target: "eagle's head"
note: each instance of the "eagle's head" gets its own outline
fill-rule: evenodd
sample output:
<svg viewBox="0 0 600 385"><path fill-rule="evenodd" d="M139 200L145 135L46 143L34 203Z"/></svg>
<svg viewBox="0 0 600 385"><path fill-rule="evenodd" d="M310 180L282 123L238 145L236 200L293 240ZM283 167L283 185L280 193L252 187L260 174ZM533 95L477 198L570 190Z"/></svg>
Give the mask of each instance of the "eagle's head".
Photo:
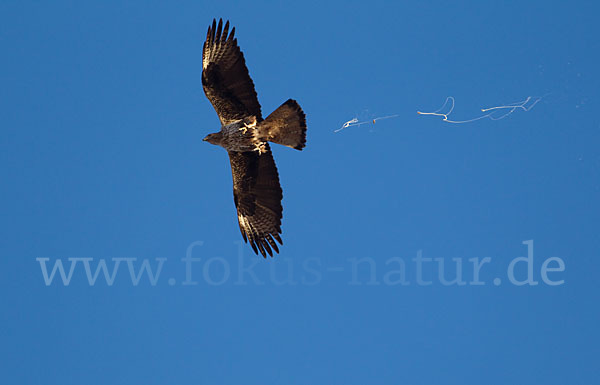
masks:
<svg viewBox="0 0 600 385"><path fill-rule="evenodd" d="M204 141L206 141L214 145L221 145L222 140L223 136L221 132L215 132L217 133L212 133L207 135L203 140Z"/></svg>

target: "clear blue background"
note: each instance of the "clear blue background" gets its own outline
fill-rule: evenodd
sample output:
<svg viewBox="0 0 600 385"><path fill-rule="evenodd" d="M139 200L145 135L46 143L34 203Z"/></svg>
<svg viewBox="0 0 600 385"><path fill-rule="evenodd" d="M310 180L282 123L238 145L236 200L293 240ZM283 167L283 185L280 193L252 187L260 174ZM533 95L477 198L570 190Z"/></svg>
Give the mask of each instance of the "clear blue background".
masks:
<svg viewBox="0 0 600 385"><path fill-rule="evenodd" d="M4 1L0 6L0 207L1 211L0 274L0 356L4 384L594 384L599 376L599 284L600 154L598 5L593 1L417 2L344 1L307 3L161 2L44 2ZM280 256L265 261L244 247L243 257L265 284L235 285L239 235L232 198L229 166L225 152L200 140L219 127L218 119L200 86L201 46L213 16L232 20L266 116L289 96L300 101L308 120L308 144L304 152L274 147L284 193L283 247ZM167 258L158 283L133 285L123 269L112 287L101 281L90 287L78 266L70 284L45 285L36 257L67 262L67 258ZM388 258L400 257L409 263L419 249L430 258L493 258L482 273L485 286L417 286L411 269L409 287L381 284ZM563 285L512 286L504 279L510 259L527 255L523 240L535 241L535 279L544 258L562 257L566 269L550 277L565 280ZM546 95L530 112L518 111L503 120L454 125L415 112L436 110L449 94L456 98L455 120L479 116L479 109ZM215 256L231 262L231 279L215 287L202 280L202 261L193 270L198 286L183 286L182 257L193 241L205 242L192 253L203 261ZM289 264L300 279L304 260L320 260L322 276L317 285L278 285L268 278L272 268L284 277ZM376 260L378 285L350 285L349 257ZM350 118L368 119L396 113L400 117L333 133ZM368 281L368 270L361 270L361 284ZM493 277L504 277L501 286L491 284ZM343 266L344 272L327 272L326 268ZM211 273L218 280L220 264Z"/></svg>

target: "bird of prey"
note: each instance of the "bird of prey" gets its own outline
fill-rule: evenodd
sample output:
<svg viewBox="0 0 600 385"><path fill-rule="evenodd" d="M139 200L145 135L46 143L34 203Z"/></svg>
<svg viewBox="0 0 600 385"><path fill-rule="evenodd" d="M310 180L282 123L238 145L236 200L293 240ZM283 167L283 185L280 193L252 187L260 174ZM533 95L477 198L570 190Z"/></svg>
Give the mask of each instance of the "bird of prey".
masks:
<svg viewBox="0 0 600 385"><path fill-rule="evenodd" d="M203 46L202 73L202 83L205 94L213 106L221 122L221 128L219 132L208 134L203 140L222 147L228 152L233 176L233 193L240 231L245 242L249 242L254 252L266 258L266 254L273 256L272 250L279 252L276 241L283 245L281 238L282 195L277 168L268 142L276 143L299 150L305 147L306 139L306 124L305 115L298 103L290 98L263 120L254 85L246 67L244 57L234 37L235 27L229 32L229 20L223 25L222 18L217 24L215 19L208 29L206 40Z"/></svg>

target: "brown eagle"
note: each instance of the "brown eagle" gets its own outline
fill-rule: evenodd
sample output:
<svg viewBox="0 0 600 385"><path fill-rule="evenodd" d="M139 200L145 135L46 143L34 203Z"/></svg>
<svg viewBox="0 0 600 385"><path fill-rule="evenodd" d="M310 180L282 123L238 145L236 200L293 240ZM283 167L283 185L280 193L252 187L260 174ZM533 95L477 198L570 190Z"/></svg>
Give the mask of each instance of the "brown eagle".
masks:
<svg viewBox="0 0 600 385"><path fill-rule="evenodd" d="M277 170L268 142L272 142L300 150L306 145L306 126L305 115L296 101L289 99L263 120L254 85L246 67L244 57L234 37L235 27L229 32L229 21L224 26L221 19L218 24L215 19L209 28L203 48L202 75L202 83L205 94L218 114L221 124L221 131L205 136L204 141L221 146L227 150L232 168L234 201L237 211L240 230L245 242L249 242L255 253L260 251L264 258L267 253L272 256L272 250L279 251L276 241L281 244L282 193Z"/></svg>

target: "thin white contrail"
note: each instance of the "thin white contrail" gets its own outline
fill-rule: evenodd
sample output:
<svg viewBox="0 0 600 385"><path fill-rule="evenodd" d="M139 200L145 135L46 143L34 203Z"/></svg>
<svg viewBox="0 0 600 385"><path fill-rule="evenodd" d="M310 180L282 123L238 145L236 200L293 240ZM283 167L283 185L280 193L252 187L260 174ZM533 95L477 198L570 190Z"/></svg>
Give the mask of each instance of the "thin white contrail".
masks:
<svg viewBox="0 0 600 385"><path fill-rule="evenodd" d="M528 111L536 105L543 97L528 97L523 101L495 107L481 109L482 112L493 111L478 117L466 120L457 121L455 120L451 120L447 117L452 113L455 105L455 100L453 96L448 96L441 108L432 112L425 112L417 111L418 114L423 115L430 115L443 117L445 122L458 124L471 122L487 118L494 120L500 120L508 116L518 109ZM507 112L499 116L494 116L494 112L501 109L509 110ZM451 107L447 113L441 113L440 111L444 110L449 103ZM533 101L528 107L527 104L533 100Z"/></svg>
<svg viewBox="0 0 600 385"><path fill-rule="evenodd" d="M519 102L511 103L504 105L481 109L481 112L487 112L486 114L467 120L452 120L448 118L453 111L455 106L455 100L453 96L448 96L443 104L438 110L431 112L416 111L419 115L426 115L439 116L445 118L441 120L450 123L459 124L468 123L487 118L491 120L500 120L510 115L517 110L529 111L545 96L539 97L528 96L525 100ZM354 118L344 123L340 128L335 130L336 133L341 131L349 127L360 126L366 124L375 124L377 120L380 120L400 117L400 114L396 114L373 118L369 120L359 121L358 118ZM506 110L505 114L499 115L495 114L500 110ZM446 110L448 112L441 112Z"/></svg>

